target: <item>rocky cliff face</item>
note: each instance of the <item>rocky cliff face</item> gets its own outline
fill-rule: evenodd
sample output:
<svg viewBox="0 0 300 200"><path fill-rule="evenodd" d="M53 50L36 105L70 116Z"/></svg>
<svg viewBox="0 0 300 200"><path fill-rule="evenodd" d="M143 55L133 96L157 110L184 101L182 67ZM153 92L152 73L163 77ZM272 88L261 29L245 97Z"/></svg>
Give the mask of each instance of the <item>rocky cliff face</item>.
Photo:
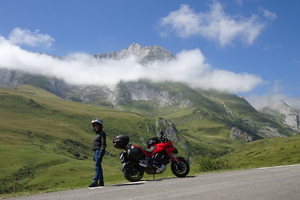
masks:
<svg viewBox="0 0 300 200"><path fill-rule="evenodd" d="M247 99L256 110L265 115L270 117L280 123L286 125L295 131L295 134L300 133L300 125L299 121L300 111L300 98L297 99L278 94L276 95L269 95L258 97L247 97Z"/></svg>
<svg viewBox="0 0 300 200"><path fill-rule="evenodd" d="M299 130L299 116L300 112L295 109L291 107L283 101L278 101L274 106L277 111L281 114L284 115L283 123L284 123L289 126L296 130Z"/></svg>
<svg viewBox="0 0 300 200"><path fill-rule="evenodd" d="M123 86L123 92L120 92L120 86L116 86L114 92L113 90L109 96L108 101L115 105L119 101L126 101L130 100L137 101L150 101L156 104L160 107L174 106L175 105L182 107L192 107L193 103L188 99L184 98L184 96L182 92L175 94L171 94L166 90L158 91L152 88L146 87L148 86L144 83L140 82L141 83L126 83L122 85L126 87L124 88Z"/></svg>
<svg viewBox="0 0 300 200"><path fill-rule="evenodd" d="M281 100L280 100L271 106L267 107L261 110L265 113L269 113L267 114L273 115L276 113L280 114L282 117L282 122L287 125L291 127L293 129L297 131L300 131L300 121L299 123L300 110L295 109L288 105L288 104Z"/></svg>
<svg viewBox="0 0 300 200"><path fill-rule="evenodd" d="M63 98L67 97L66 96L66 92L71 87L62 80L54 77L45 77L43 76L30 74L26 72L19 70L11 70L4 68L0 68L0 86L5 87L13 88L23 84L29 84L40 87L50 92Z"/></svg>
<svg viewBox="0 0 300 200"><path fill-rule="evenodd" d="M5 87L13 88L19 85L26 84L32 80L31 76L19 70L11 70L4 68L0 68L0 86Z"/></svg>

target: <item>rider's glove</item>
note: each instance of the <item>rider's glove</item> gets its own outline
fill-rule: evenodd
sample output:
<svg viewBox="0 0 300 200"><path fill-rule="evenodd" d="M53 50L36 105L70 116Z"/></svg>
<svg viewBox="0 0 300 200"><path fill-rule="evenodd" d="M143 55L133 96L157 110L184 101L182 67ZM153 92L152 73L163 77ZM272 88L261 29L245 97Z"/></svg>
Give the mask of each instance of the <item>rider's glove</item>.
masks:
<svg viewBox="0 0 300 200"><path fill-rule="evenodd" d="M102 158L104 156L105 152L106 151L101 152L103 151L100 151L98 157L98 158Z"/></svg>

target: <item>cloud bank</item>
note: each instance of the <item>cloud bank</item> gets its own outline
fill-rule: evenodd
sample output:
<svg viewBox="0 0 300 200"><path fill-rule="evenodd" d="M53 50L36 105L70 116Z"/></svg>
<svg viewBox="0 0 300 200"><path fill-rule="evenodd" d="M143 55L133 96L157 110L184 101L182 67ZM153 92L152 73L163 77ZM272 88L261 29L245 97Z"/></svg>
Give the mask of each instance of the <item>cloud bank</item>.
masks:
<svg viewBox="0 0 300 200"><path fill-rule="evenodd" d="M249 45L253 43L254 41L260 34L266 26L267 22L274 20L277 16L273 13L267 10L260 9L263 13L263 21L257 15L253 15L249 18L241 16L233 16L225 13L222 4L216 1L213 1L208 12L203 12L197 13L188 6L190 5L181 5L180 9L169 13L169 15L161 19L159 23L161 27L165 28L165 30L161 32L161 36L168 36L171 32L175 32L179 37L186 38L191 36L198 35L203 37L209 40L216 41L221 46L231 45L234 40L239 39L241 42Z"/></svg>
<svg viewBox="0 0 300 200"><path fill-rule="evenodd" d="M84 53L74 53L62 59L55 58L49 55L29 52L17 46L15 41L19 41L18 44L26 44L30 45L30 42L22 42L22 37L19 38L9 37L9 39L0 36L0 68L5 68L26 71L30 73L38 74L60 78L70 84L85 85L109 85L116 84L121 81L136 81L145 78L155 81L174 81L187 83L195 87L199 87L205 89L215 89L234 93L241 92L246 92L251 90L262 82L261 78L255 75L245 73L241 74L237 74L233 72L222 70L212 68L206 61L204 56L200 50L196 49L187 51L183 51L177 54L175 59L167 62L157 61L146 68L137 62L134 55L124 60L104 59L100 60ZM31 41L37 41L38 44L43 44L47 46L49 40L41 34L37 35L31 34Z"/></svg>

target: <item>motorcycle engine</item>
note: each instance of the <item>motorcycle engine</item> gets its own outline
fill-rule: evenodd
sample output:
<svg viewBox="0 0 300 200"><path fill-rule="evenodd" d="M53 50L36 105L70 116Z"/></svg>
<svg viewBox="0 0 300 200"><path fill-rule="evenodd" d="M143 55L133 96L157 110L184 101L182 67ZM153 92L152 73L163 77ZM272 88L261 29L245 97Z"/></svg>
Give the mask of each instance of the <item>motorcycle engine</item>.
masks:
<svg viewBox="0 0 300 200"><path fill-rule="evenodd" d="M162 164L161 165L160 167L156 165L154 165L156 169L155 173L156 172L158 174L159 174L165 171L166 169L166 165Z"/></svg>

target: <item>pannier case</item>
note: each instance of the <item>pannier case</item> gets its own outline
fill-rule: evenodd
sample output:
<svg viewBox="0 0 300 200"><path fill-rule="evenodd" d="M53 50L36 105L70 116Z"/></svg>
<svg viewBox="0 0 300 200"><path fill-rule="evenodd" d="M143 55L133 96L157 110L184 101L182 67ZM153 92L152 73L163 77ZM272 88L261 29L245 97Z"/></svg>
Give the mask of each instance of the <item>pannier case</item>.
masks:
<svg viewBox="0 0 300 200"><path fill-rule="evenodd" d="M142 151L140 147L133 145L127 145L126 148L128 156L128 157L136 160L140 160L144 158L145 156Z"/></svg>

